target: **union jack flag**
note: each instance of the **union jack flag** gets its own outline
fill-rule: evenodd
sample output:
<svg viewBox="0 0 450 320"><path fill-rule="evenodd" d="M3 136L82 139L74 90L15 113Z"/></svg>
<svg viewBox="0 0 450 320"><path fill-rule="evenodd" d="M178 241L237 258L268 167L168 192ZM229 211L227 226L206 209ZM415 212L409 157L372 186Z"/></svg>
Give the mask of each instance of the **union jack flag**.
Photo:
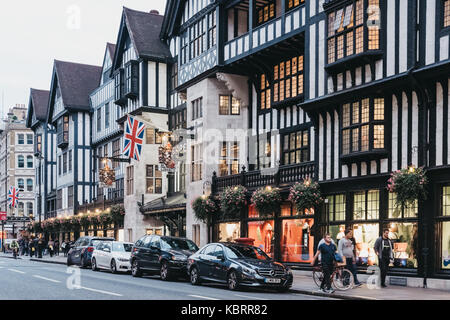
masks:
<svg viewBox="0 0 450 320"><path fill-rule="evenodd" d="M17 205L19 197L19 190L15 187L10 187L8 194L8 205L9 203L10 207L14 207L13 208L17 207Z"/></svg>
<svg viewBox="0 0 450 320"><path fill-rule="evenodd" d="M132 117L128 116L125 127L124 140L123 150L122 152L124 156L134 159L138 161L140 160L140 156L141 154L144 136L144 131L145 127L144 123L137 120Z"/></svg>

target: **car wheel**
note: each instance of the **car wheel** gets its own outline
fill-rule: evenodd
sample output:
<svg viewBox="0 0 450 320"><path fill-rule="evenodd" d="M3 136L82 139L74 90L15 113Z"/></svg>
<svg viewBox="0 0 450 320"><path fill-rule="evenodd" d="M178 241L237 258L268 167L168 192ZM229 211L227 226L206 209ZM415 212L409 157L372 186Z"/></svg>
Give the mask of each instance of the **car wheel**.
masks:
<svg viewBox="0 0 450 320"><path fill-rule="evenodd" d="M93 258L92 259L91 267L93 271L98 271L97 265L96 264L96 260L97 259Z"/></svg>
<svg viewBox="0 0 450 320"><path fill-rule="evenodd" d="M170 271L168 263L165 261L164 260L161 264L160 271L160 276L163 281L167 281L171 280L172 276L171 271Z"/></svg>
<svg viewBox="0 0 450 320"><path fill-rule="evenodd" d="M239 282L238 279L237 274L235 271L231 271L228 275L227 280L228 289L229 289L233 291L238 290L239 286Z"/></svg>
<svg viewBox="0 0 450 320"><path fill-rule="evenodd" d="M142 276L142 272L139 267L138 263L135 259L132 263L131 272L133 277L140 277Z"/></svg>
<svg viewBox="0 0 450 320"><path fill-rule="evenodd" d="M197 268L198 267L192 267L190 271L190 281L192 285L199 285L200 283L200 277L199 272Z"/></svg>
<svg viewBox="0 0 450 320"><path fill-rule="evenodd" d="M111 264L111 272L112 274L116 274L117 272L117 268L116 263L114 259L112 259Z"/></svg>
<svg viewBox="0 0 450 320"><path fill-rule="evenodd" d="M81 257L80 255L80 268L82 268L82 270L85 266L84 260L82 255Z"/></svg>
<svg viewBox="0 0 450 320"><path fill-rule="evenodd" d="M68 256L67 261L67 266L71 266L72 264L72 260L71 262L70 256Z"/></svg>

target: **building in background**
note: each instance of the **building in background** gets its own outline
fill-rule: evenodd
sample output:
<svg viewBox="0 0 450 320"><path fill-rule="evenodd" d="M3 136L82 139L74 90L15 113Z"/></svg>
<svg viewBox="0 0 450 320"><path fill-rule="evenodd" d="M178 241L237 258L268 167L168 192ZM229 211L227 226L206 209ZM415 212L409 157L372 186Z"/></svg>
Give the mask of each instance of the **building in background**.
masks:
<svg viewBox="0 0 450 320"><path fill-rule="evenodd" d="M2 131L0 134L0 211L7 212L8 219L20 218L27 222L35 213L35 174L34 151L34 133L26 127L26 117L27 109L25 105L17 105L10 109L6 119L2 121ZM20 193L17 208L9 208L7 198L10 187L14 187L18 188ZM8 229L8 237L14 237L18 229ZM22 227L25 225L17 225L17 227Z"/></svg>

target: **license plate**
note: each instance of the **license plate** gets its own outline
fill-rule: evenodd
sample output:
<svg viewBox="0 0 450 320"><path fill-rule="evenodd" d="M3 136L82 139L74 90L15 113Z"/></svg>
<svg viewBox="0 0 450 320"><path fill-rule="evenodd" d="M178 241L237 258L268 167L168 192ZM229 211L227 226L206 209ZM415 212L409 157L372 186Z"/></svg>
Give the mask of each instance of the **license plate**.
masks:
<svg viewBox="0 0 450 320"><path fill-rule="evenodd" d="M266 278L265 281L267 283L281 283L281 279L271 278Z"/></svg>

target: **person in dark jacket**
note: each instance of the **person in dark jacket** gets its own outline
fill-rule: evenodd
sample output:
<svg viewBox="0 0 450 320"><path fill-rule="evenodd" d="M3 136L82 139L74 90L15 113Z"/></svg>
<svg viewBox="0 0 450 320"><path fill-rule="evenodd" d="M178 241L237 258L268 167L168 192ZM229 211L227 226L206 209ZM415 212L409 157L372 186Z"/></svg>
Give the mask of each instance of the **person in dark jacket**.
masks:
<svg viewBox="0 0 450 320"><path fill-rule="evenodd" d="M59 256L59 248L60 244L59 243L59 239L56 239L54 242L54 252L55 256Z"/></svg>
<svg viewBox="0 0 450 320"><path fill-rule="evenodd" d="M319 291L328 293L332 293L335 291L331 287L331 276L333 272L334 268L335 256L337 249L336 245L332 241L331 236L328 232L324 238L324 243L320 244L315 255L310 265L314 266L316 260L320 253L321 257L321 261L323 274L323 279Z"/></svg>
<svg viewBox="0 0 450 320"><path fill-rule="evenodd" d="M376 240L374 247L374 249L378 257L380 270L380 279L381 287L385 288L386 286L385 281L387 273L389 268L389 264L394 262L393 246L392 242L389 238L389 229L383 229L383 235Z"/></svg>

